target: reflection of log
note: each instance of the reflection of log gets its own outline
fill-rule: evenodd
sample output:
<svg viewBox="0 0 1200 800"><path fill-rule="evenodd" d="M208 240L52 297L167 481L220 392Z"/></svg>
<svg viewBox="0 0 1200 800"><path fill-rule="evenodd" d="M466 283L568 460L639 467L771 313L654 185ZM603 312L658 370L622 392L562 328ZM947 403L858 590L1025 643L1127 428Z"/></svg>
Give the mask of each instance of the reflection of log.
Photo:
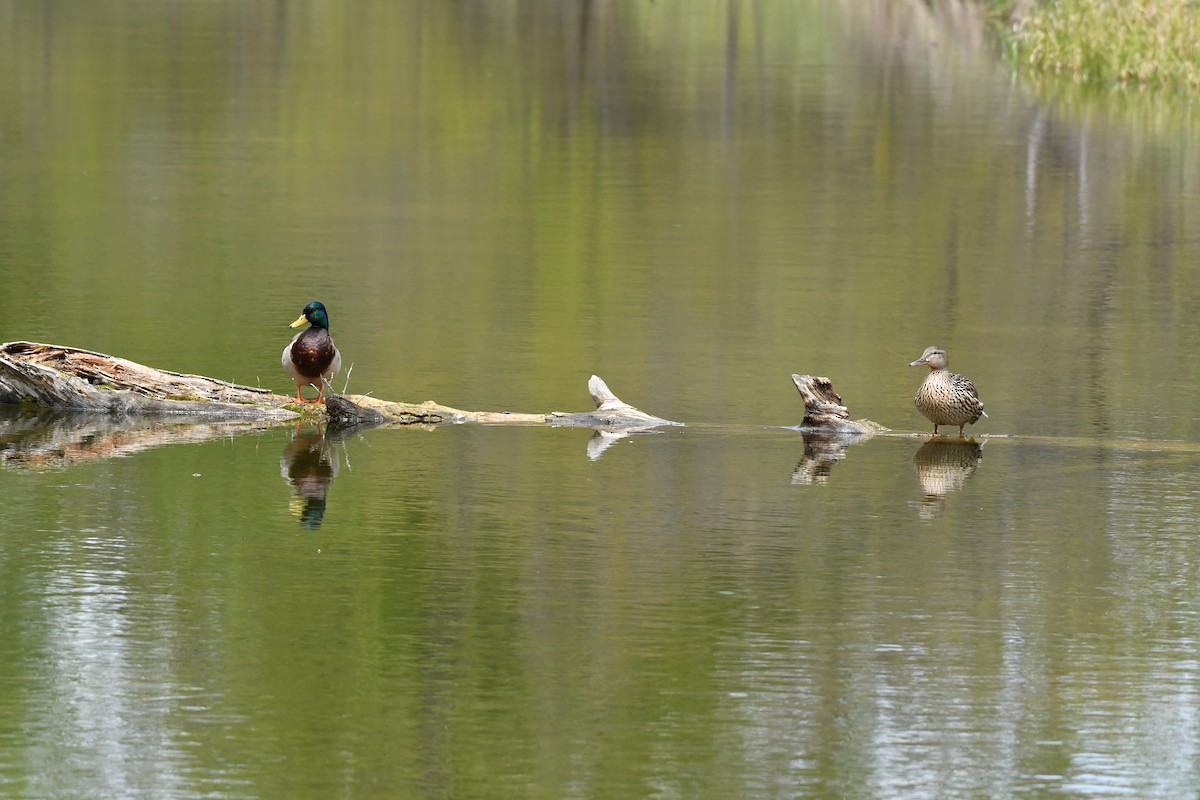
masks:
<svg viewBox="0 0 1200 800"><path fill-rule="evenodd" d="M44 469L61 468L92 460L132 455L137 452L166 444L191 443L265 429L274 422L241 419L229 420L193 419L156 415L131 417L79 412L31 414L18 412L0 416L0 467L23 469Z"/></svg>
<svg viewBox="0 0 1200 800"><path fill-rule="evenodd" d="M793 374L792 379L804 402L805 412L800 428L803 432L812 430L827 433L852 435L858 438L866 438L888 429L868 419L851 420L848 410L842 403L842 398L834 391L831 381L827 378Z"/></svg>
<svg viewBox="0 0 1200 800"><path fill-rule="evenodd" d="M463 411L429 402L417 405L390 402L363 396L339 396L327 391L327 405L301 404L287 396L275 394L266 389L244 386L201 376L160 370L92 351L30 342L11 342L0 346L0 403L23 403L56 410L90 411L124 415L171 414L220 419L286 420L302 416L345 424L473 422L495 424L543 424L587 426L626 430L678 424L646 414L619 400L597 376L592 377L588 387L597 406L595 412L541 414Z"/></svg>

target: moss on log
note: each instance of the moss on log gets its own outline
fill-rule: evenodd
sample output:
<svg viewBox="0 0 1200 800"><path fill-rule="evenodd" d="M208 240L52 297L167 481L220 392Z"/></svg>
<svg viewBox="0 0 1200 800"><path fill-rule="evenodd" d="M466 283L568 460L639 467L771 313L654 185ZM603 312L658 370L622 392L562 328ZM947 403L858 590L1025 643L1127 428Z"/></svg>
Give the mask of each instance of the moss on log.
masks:
<svg viewBox="0 0 1200 800"><path fill-rule="evenodd" d="M680 424L642 412L617 398L600 378L592 375L588 388L596 405L595 411L572 413L523 413L461 410L431 402L412 404L387 401L360 395L342 396L327 392L325 404L299 403L293 398L258 387L245 386L203 376L162 370L90 350L18 340L0 345L0 403L25 404L56 411L100 412L118 415L178 415L209 419L283 421L303 418L343 425L368 424L431 424L454 423L572 425L626 430Z"/></svg>

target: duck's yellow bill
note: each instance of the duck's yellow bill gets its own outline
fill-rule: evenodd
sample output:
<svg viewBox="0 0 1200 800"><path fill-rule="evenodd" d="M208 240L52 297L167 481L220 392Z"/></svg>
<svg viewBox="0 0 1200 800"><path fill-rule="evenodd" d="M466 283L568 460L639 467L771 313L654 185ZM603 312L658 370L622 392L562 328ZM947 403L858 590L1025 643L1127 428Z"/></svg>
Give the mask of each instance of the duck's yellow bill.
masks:
<svg viewBox="0 0 1200 800"><path fill-rule="evenodd" d="M306 317L302 314L299 318L289 325L289 327L294 328L299 327L303 325L307 322Z"/></svg>

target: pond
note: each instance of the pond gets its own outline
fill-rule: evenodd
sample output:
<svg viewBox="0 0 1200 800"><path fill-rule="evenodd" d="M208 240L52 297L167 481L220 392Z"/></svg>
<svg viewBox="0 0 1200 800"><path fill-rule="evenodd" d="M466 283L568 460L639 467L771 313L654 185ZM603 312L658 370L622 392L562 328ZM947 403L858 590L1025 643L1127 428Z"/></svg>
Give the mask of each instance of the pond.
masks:
<svg viewBox="0 0 1200 800"><path fill-rule="evenodd" d="M687 424L618 438L551 426L469 425L324 431L310 424L198 430L160 419L132 432L115 420L0 408L0 638L0 797L745 797L1193 796L1200 781L1200 560L1198 466L1200 144L1190 110L1136 97L1041 93L1015 80L972 26L930 15L922 3L730 2L271 5L182 1L0 6L0 185L0 337L80 346L167 369L292 391L278 357L305 302L323 300L346 365L335 387L382 398L506 412L584 411L592 373L641 410ZM908 435L932 430L911 403L924 371L907 366L934 343L975 383L988 411L961 442ZM803 436L792 372L829 376L851 410L896 432L843 447Z"/></svg>

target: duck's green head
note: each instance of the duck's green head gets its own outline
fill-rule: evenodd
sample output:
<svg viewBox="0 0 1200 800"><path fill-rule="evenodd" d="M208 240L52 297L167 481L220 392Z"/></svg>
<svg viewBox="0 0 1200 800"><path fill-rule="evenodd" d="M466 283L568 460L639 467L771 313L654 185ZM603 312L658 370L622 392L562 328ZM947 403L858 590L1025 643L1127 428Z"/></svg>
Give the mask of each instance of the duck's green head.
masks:
<svg viewBox="0 0 1200 800"><path fill-rule="evenodd" d="M321 302L314 301L309 303L304 307L302 315L289 326L294 328L301 326L307 322L315 327L329 329L329 321L327 312L324 306Z"/></svg>

